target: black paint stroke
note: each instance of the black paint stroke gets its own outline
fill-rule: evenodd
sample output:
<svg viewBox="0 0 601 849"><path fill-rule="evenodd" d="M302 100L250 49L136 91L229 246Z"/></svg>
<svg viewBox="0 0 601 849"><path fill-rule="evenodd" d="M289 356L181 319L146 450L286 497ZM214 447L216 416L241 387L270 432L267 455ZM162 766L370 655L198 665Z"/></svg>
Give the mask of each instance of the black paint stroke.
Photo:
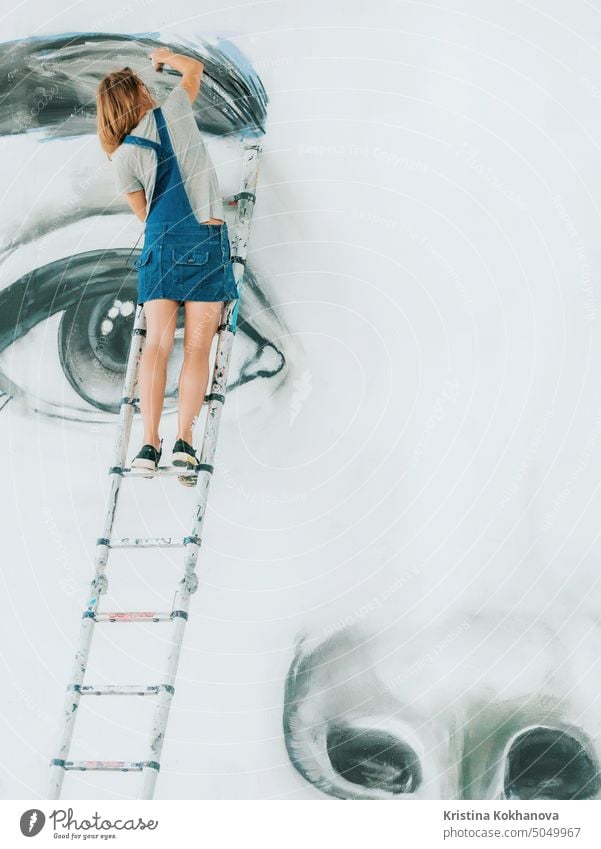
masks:
<svg viewBox="0 0 601 849"><path fill-rule="evenodd" d="M96 133L95 89L100 79L108 72L128 65L139 73L160 102L172 88L178 73L168 68L161 74L153 71L148 55L155 47L164 46L204 61L205 67L200 93L194 104L198 126L203 131L217 135L239 133L245 137L259 136L265 132L267 94L256 71L235 45L224 39L215 46L197 38L194 43L166 43L159 40L157 33L139 34L93 33L79 32L59 35L32 36L18 41L5 42L0 45L0 135L12 135L36 130L45 132L46 139L65 138Z"/></svg>

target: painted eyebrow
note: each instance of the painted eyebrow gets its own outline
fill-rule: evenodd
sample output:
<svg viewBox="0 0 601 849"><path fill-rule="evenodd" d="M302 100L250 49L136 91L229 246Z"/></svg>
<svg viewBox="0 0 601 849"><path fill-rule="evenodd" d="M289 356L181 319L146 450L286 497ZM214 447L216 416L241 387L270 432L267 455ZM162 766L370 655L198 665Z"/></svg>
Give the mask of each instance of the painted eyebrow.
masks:
<svg viewBox="0 0 601 849"><path fill-rule="evenodd" d="M51 233L56 233L72 224L79 223L89 218L106 218L113 215L123 215L125 209L129 210L124 201L121 206L95 205L86 205L82 204L66 214L61 213L60 220L47 216L36 218L36 210L32 208L29 212L30 226L20 226L15 237L10 240L10 248L0 252L0 262L4 261L6 255L33 243ZM3 285L0 280L0 291Z"/></svg>
<svg viewBox="0 0 601 849"><path fill-rule="evenodd" d="M132 66L139 64L141 55L162 44L158 39L158 33L134 34L106 34L80 32L51 36L32 36L21 40L0 43L0 135L18 135L35 129L45 131L41 141L93 134L97 133L95 99L96 85L104 72L108 71L107 54L118 53L119 61ZM193 107L199 128L217 136L240 132L244 138L264 134L268 98L259 76L243 53L230 41L223 39L217 47L199 39L201 53L175 43L173 49L200 59L206 64L199 95ZM11 243L14 249L58 227L36 223L27 231L20 229L18 240ZM171 76L180 76L167 70L153 78L153 86L160 92L159 99L170 91L173 85L165 82ZM90 206L86 210L86 216L120 214L122 209ZM62 217L60 227L82 218L81 210L75 210ZM89 72L92 65L101 69L95 76Z"/></svg>
<svg viewBox="0 0 601 849"><path fill-rule="evenodd" d="M214 135L238 133L250 137L264 135L268 97L260 78L249 61L234 44L224 38L217 47L199 39L198 51L179 44L168 45L158 40L158 33L134 34L111 34L78 32L55 36L41 35L0 44L0 135L13 135L37 129L47 131L48 138L63 138L96 133L96 85L104 74L116 66L140 66L142 57L158 46L170 46L173 50L204 61L205 69L199 95L193 106L199 128ZM167 68L162 74L154 74L152 83L161 98L166 95L180 75ZM99 70L94 74L89 73L92 67Z"/></svg>

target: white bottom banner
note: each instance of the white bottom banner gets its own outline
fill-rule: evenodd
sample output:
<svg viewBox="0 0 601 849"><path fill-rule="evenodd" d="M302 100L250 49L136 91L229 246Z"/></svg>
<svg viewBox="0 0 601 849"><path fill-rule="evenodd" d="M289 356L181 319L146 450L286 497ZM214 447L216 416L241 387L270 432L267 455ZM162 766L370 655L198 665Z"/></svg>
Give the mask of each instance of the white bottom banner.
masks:
<svg viewBox="0 0 601 849"><path fill-rule="evenodd" d="M601 846L601 801L519 802L481 802L407 801L399 805L383 804L375 805L347 802L343 805L322 805L317 801L250 801L68 801L50 802L25 800L21 801L0 801L0 846L13 848L33 838L35 846L58 845L68 842L83 844L156 847L169 841L170 847L239 847L252 846L320 849L329 845L352 847L436 847L533 847L537 846L596 847Z"/></svg>

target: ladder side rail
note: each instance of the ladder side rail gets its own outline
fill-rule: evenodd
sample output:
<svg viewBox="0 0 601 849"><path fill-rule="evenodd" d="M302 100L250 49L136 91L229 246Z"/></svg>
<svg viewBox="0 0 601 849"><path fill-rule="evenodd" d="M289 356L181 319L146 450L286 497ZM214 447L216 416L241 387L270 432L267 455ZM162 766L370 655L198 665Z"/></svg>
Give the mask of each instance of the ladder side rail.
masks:
<svg viewBox="0 0 601 849"><path fill-rule="evenodd" d="M79 687L83 685L95 623L94 617L98 606L98 596L107 589L105 570L110 548L107 544L99 544L96 549L95 574L92 584L92 596L88 602L82 618L77 648L66 693L58 745L55 758L51 761L48 799L60 799L65 772L64 764L68 757L81 696ZM120 418L113 456L113 466L123 467L133 420L134 408L133 398L137 382L138 366L145 342L146 320L142 306L137 308L124 381L123 396L120 408ZM102 536L110 539L122 476L113 473L108 497Z"/></svg>
<svg viewBox="0 0 601 849"><path fill-rule="evenodd" d="M95 564L95 575L91 591L97 596L107 591L107 581L105 572L110 552L109 541L111 537L121 483L123 479L122 470L125 465L126 454L129 443L135 408L135 392L137 387L139 366L146 339L146 319L143 305L137 305L127 363L120 409L120 417L111 465L110 486L102 533L97 542Z"/></svg>

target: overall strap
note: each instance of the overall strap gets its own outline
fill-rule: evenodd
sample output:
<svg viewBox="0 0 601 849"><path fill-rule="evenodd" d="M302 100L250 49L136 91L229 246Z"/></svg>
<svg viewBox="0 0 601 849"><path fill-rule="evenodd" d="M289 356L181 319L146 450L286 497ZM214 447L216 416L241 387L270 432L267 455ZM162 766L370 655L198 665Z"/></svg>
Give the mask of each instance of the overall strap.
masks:
<svg viewBox="0 0 601 849"><path fill-rule="evenodd" d="M146 220L153 223L195 221L193 211L186 193L178 163L161 108L157 106L153 111L160 140L160 145L155 145L157 152L157 171L150 208Z"/></svg>
<svg viewBox="0 0 601 849"><path fill-rule="evenodd" d="M161 107L156 107L153 111L155 118L161 144L168 154L171 156L175 155L167 129L165 120L162 112Z"/></svg>
<svg viewBox="0 0 601 849"><path fill-rule="evenodd" d="M131 135L127 135L123 138L122 143L127 143L141 146L150 148L155 150L159 154L161 149L160 145L144 137Z"/></svg>

